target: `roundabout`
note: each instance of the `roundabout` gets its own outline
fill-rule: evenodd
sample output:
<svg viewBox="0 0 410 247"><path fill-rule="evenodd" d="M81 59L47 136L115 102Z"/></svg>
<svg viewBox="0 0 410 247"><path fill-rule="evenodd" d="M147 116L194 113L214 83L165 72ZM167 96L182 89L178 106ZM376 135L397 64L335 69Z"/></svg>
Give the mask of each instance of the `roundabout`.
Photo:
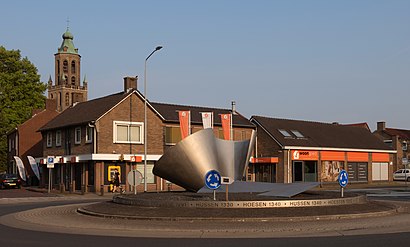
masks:
<svg viewBox="0 0 410 247"><path fill-rule="evenodd" d="M353 193L347 193L345 198L337 198L338 192L328 192L308 191L291 198L273 198L259 197L254 194L246 193L236 193L231 195L230 201L224 201L225 193L216 193L216 201L212 200L212 196L208 194L201 194L188 192L160 193L147 193L135 195L117 195L110 201L92 204L77 208L77 212L86 215L107 218L114 218L157 221L180 221L237 222L298 221L363 218L396 214L399 209L394 205L386 203L371 201L367 201L366 196Z"/></svg>

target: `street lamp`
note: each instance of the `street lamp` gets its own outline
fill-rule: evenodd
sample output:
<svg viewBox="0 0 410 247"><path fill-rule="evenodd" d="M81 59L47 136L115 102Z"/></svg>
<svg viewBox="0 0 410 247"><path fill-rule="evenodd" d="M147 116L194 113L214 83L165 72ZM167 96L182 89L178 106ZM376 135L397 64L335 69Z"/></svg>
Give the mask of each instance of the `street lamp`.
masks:
<svg viewBox="0 0 410 247"><path fill-rule="evenodd" d="M161 48L162 50L162 46L157 46L147 57L145 60L144 69L144 117L144 192L147 192L147 144L147 134L148 130L147 125L147 94L146 75L147 61L155 52L160 50Z"/></svg>

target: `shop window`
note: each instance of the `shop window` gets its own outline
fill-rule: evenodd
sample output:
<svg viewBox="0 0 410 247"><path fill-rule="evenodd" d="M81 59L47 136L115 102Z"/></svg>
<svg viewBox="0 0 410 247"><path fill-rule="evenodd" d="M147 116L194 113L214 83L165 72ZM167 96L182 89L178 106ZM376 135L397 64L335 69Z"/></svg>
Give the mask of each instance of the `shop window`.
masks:
<svg viewBox="0 0 410 247"><path fill-rule="evenodd" d="M155 174L154 176L153 171L154 165L152 164L147 164L146 171L147 169L147 183L149 183L151 184L155 183ZM144 166L143 164L139 164L138 166L137 164L137 169L143 176L144 179Z"/></svg>
<svg viewBox="0 0 410 247"><path fill-rule="evenodd" d="M348 163L347 164L347 170L348 174L349 182L367 182L368 180L368 163L360 162L350 162Z"/></svg>
<svg viewBox="0 0 410 247"><path fill-rule="evenodd" d="M181 134L180 127L172 126L167 126L165 129L165 139L166 145L174 145L178 142L182 140Z"/></svg>
<svg viewBox="0 0 410 247"><path fill-rule="evenodd" d="M79 127L75 128L75 144L81 144L81 129L82 128Z"/></svg>
<svg viewBox="0 0 410 247"><path fill-rule="evenodd" d="M344 164L344 162L338 161L322 161L321 178L322 181L325 182L333 182L337 181L338 176L340 172L343 168Z"/></svg>
<svg viewBox="0 0 410 247"><path fill-rule="evenodd" d="M114 138L113 136L114 143L129 143L142 144L143 142L143 123L137 122L132 122L114 121L113 128L114 126L114 132L113 130Z"/></svg>
<svg viewBox="0 0 410 247"><path fill-rule="evenodd" d="M317 162L315 161L293 161L293 182L316 182L317 180Z"/></svg>

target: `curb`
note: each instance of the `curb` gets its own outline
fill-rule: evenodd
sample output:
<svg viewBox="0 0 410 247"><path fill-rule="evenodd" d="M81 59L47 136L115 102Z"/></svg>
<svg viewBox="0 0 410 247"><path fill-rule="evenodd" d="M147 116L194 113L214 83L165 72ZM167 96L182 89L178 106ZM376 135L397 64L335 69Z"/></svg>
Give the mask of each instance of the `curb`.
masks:
<svg viewBox="0 0 410 247"><path fill-rule="evenodd" d="M214 221L223 222L287 222L291 221L295 222L302 221L322 221L326 220L347 219L367 218L374 217L379 217L390 216L404 211L401 206L398 207L390 210L375 212L355 214L326 215L314 216L286 217L274 217L252 218L232 218L210 217L149 217L130 215L124 215L108 214L95 212L82 208L78 208L76 211L81 214L91 216L105 218L123 219L130 220L164 221L209 221L216 222Z"/></svg>

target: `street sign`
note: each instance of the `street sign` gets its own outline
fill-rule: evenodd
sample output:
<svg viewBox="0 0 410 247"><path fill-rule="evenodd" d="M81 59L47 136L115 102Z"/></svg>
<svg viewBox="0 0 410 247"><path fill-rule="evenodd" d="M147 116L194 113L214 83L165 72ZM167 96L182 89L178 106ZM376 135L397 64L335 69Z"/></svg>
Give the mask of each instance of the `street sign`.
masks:
<svg viewBox="0 0 410 247"><path fill-rule="evenodd" d="M218 171L213 170L211 170L207 172L205 176L205 184L209 189L214 190L218 189L221 185L221 176Z"/></svg>
<svg viewBox="0 0 410 247"><path fill-rule="evenodd" d="M48 156L47 159L47 168L54 168L54 157L52 156Z"/></svg>
<svg viewBox="0 0 410 247"><path fill-rule="evenodd" d="M338 177L338 181L340 186L342 187L346 187L346 186L348 183L348 175L346 171L345 170L341 170Z"/></svg>
<svg viewBox="0 0 410 247"><path fill-rule="evenodd" d="M137 186L140 185L143 179L142 173L137 170L133 170L128 173L127 178L128 183L133 186Z"/></svg>
<svg viewBox="0 0 410 247"><path fill-rule="evenodd" d="M227 184L228 185L233 183L234 181L232 178L228 177L221 177L221 184Z"/></svg>

